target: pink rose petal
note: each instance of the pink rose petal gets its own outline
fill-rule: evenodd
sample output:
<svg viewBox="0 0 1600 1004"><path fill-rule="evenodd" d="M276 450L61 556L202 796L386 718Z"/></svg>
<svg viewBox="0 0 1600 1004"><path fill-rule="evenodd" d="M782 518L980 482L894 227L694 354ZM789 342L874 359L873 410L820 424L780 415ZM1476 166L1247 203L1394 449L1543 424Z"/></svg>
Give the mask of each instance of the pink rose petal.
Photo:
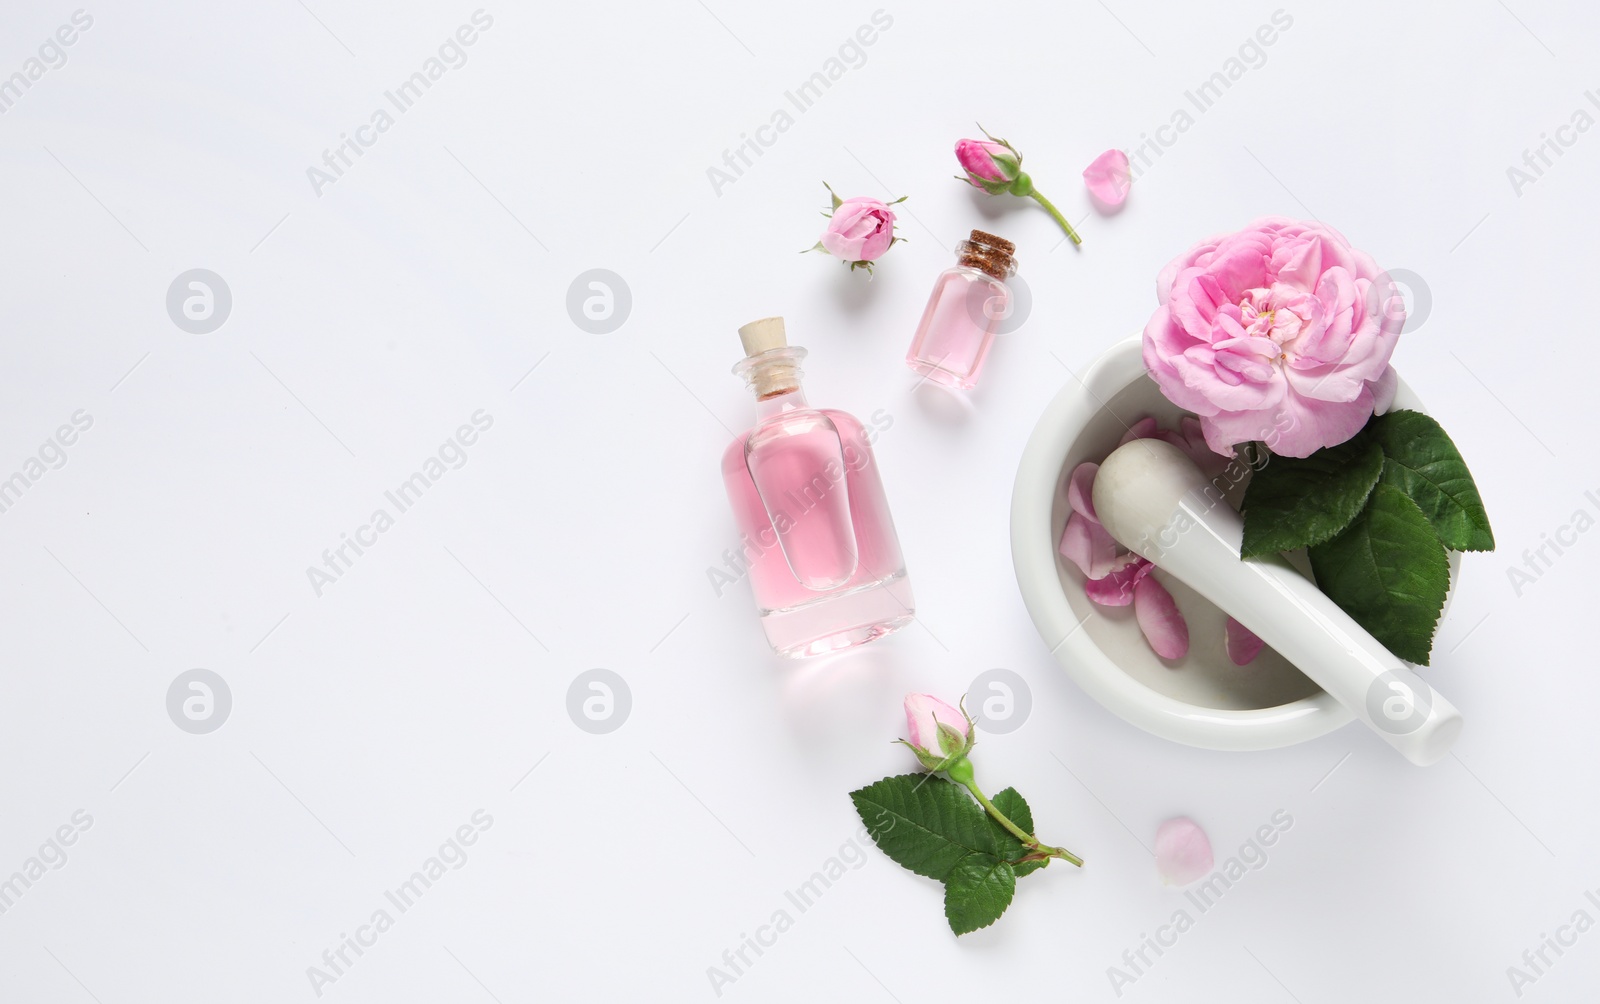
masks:
<svg viewBox="0 0 1600 1004"><path fill-rule="evenodd" d="M1122 150L1111 149L1101 154L1083 171L1084 180L1091 195L1108 207L1116 207L1123 203L1131 186L1131 177L1128 157Z"/></svg>
<svg viewBox="0 0 1600 1004"><path fill-rule="evenodd" d="M1164 883L1170 885L1187 885L1209 873L1215 863L1208 837L1198 824L1185 816L1164 821L1158 828L1155 838L1155 855L1158 872Z"/></svg>
<svg viewBox="0 0 1600 1004"><path fill-rule="evenodd" d="M1226 622L1226 649L1231 660L1235 665L1244 666L1253 661L1264 646L1263 640L1230 616Z"/></svg>
<svg viewBox="0 0 1600 1004"><path fill-rule="evenodd" d="M1228 459L1212 451L1206 443L1199 419L1191 415L1184 415L1180 421L1180 433L1184 442L1183 449L1208 478L1213 478L1222 473L1228 467Z"/></svg>
<svg viewBox="0 0 1600 1004"><path fill-rule="evenodd" d="M1086 462L1078 465L1074 470L1069 480L1067 495L1069 506L1078 514L1094 522L1099 522L1093 506L1092 491L1094 480L1099 468L1098 463Z"/></svg>
<svg viewBox="0 0 1600 1004"><path fill-rule="evenodd" d="M1133 597L1137 621L1148 642L1157 655L1165 659L1178 659L1186 655L1189 641L1187 626L1170 593L1152 576L1145 576L1134 586Z"/></svg>
<svg viewBox="0 0 1600 1004"><path fill-rule="evenodd" d="M1124 434L1119 441L1119 446L1127 443L1136 439L1149 438L1155 435L1158 429L1157 420L1152 416L1146 416L1133 424Z"/></svg>
<svg viewBox="0 0 1600 1004"><path fill-rule="evenodd" d="M1117 564L1109 574L1086 582L1085 587L1086 596L1093 602L1102 606L1126 606L1133 602L1136 587L1146 577L1153 566L1149 561L1135 554L1127 553L1116 558Z"/></svg>
<svg viewBox="0 0 1600 1004"><path fill-rule="evenodd" d="M1178 432L1170 429L1158 429L1152 438L1166 442L1182 451L1187 455L1189 449L1187 440Z"/></svg>
<svg viewBox="0 0 1600 1004"><path fill-rule="evenodd" d="M1069 513L1059 546L1060 553L1080 569L1086 577L1092 580L1104 577L1116 567L1116 541L1100 524L1078 513Z"/></svg>
<svg viewBox="0 0 1600 1004"><path fill-rule="evenodd" d="M1398 374L1391 365L1386 368L1376 381L1370 381L1368 385L1371 390L1374 398L1374 413L1380 415L1386 413L1392 405L1398 386Z"/></svg>

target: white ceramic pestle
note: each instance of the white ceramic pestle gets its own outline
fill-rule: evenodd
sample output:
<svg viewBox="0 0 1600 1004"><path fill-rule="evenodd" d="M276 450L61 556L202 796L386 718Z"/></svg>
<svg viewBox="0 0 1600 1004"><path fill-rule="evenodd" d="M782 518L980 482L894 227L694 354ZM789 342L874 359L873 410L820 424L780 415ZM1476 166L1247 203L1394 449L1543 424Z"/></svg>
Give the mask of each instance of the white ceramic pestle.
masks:
<svg viewBox="0 0 1600 1004"><path fill-rule="evenodd" d="M1461 714L1283 558L1240 560L1243 520L1181 450L1161 440L1139 439L1119 447L1101 464L1093 487L1093 503L1101 523L1118 542L1188 585L1260 637L1416 765L1430 765L1446 755L1462 728Z"/></svg>

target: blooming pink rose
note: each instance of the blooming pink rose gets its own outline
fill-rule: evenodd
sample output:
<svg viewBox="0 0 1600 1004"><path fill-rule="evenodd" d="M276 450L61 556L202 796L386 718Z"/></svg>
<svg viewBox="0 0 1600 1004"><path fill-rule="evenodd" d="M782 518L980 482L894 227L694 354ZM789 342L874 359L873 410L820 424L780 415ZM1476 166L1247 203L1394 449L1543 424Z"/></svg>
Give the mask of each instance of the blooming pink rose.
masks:
<svg viewBox="0 0 1600 1004"><path fill-rule="evenodd" d="M955 151L959 164L968 175L967 181L975 187L983 188L981 181L1008 183L1016 178L1020 170L1019 159L1012 150L1002 143L988 140L962 139L955 144Z"/></svg>
<svg viewBox="0 0 1600 1004"><path fill-rule="evenodd" d="M889 248L894 239L895 214L887 204L873 198L857 197L844 200L836 207L821 238L821 243L827 252L846 261L875 261Z"/></svg>
<svg viewBox="0 0 1600 1004"><path fill-rule="evenodd" d="M1319 223L1265 216L1236 233L1206 239L1166 265L1157 278L1158 307L1145 328L1143 357L1147 369L1170 401L1199 415L1206 443L1216 453L1230 455L1235 444L1260 439L1276 454L1300 458L1348 439L1391 403L1397 378L1388 364L1405 319L1404 301L1396 287L1370 256L1356 249L1338 232Z"/></svg>

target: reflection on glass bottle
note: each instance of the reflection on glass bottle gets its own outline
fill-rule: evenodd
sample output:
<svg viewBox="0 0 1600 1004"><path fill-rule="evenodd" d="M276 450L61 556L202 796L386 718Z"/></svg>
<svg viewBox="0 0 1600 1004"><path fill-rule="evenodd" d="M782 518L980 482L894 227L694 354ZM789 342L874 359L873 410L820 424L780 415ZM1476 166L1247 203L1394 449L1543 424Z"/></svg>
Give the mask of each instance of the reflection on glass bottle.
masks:
<svg viewBox="0 0 1600 1004"><path fill-rule="evenodd" d="M806 350L787 346L782 318L768 318L745 325L739 332L747 355L734 369L748 382L757 399L757 424L731 444L723 456L723 476L741 535L756 603L769 641L780 654L797 657L821 654L872 641L911 622L915 605L867 430L856 418L838 410L810 408L801 389L799 364Z"/></svg>
<svg viewBox="0 0 1600 1004"><path fill-rule="evenodd" d="M979 230L972 230L969 240L957 244L958 263L939 275L908 352L906 365L927 379L954 388L969 390L976 384L999 327L1010 315L1012 295L1004 280L1016 273L1015 244Z"/></svg>

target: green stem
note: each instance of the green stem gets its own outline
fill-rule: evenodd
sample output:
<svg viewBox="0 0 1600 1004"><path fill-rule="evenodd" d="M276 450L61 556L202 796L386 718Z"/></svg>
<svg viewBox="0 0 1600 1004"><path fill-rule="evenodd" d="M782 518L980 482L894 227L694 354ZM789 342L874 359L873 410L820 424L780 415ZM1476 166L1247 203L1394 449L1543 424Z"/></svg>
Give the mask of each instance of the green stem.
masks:
<svg viewBox="0 0 1600 1004"><path fill-rule="evenodd" d="M967 783L966 786L987 812L1009 832L1021 842L1029 846L1038 846L1038 841L1033 836L1022 830L998 809L978 788L975 783Z"/></svg>
<svg viewBox="0 0 1600 1004"><path fill-rule="evenodd" d="M1035 189L1029 195L1041 204L1062 228L1075 245L1081 246L1082 240L1071 225L1050 201Z"/></svg>
<svg viewBox="0 0 1600 1004"><path fill-rule="evenodd" d="M1042 844L1037 838L1021 829L990 801L977 786L970 762L963 758L946 770L949 776L962 785L972 794L991 817L1010 833L1030 851L1023 860L1041 860L1049 858L1061 858L1078 867L1084 866L1082 859L1063 848Z"/></svg>

